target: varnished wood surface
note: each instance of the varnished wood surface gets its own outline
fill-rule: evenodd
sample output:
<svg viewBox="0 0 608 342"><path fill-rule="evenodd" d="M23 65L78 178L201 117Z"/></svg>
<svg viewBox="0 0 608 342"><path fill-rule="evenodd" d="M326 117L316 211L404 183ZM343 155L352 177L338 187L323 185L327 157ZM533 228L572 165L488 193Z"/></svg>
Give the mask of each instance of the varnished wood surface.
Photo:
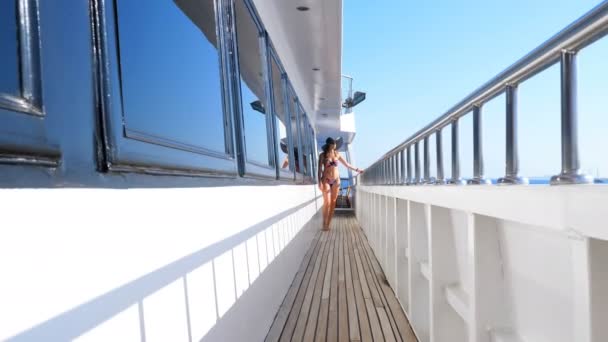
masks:
<svg viewBox="0 0 608 342"><path fill-rule="evenodd" d="M354 216L349 213L336 213L329 232L318 231L278 312L274 322L266 338L267 342L284 341L391 341L413 342L417 341L406 317L393 291L386 281L384 274Z"/></svg>

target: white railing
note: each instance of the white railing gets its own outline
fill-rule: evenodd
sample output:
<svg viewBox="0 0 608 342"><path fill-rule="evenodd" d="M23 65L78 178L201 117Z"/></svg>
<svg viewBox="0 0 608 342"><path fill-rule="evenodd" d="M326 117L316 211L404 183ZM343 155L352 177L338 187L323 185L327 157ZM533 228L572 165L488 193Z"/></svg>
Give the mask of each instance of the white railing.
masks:
<svg viewBox="0 0 608 342"><path fill-rule="evenodd" d="M356 212L359 221L389 281L421 342L496 342L500 341L539 342L608 342L608 232L603 223L608 221L608 190L603 186L539 187L415 187L358 185Z"/></svg>
<svg viewBox="0 0 608 342"><path fill-rule="evenodd" d="M357 187L356 215L418 337L421 342L608 342L608 229L603 222L608 222L608 186L591 184L594 180L580 171L578 148L576 92L576 53L608 33L608 0L596 7L475 91L434 121L388 152L366 170ZM478 186L491 183L484 178L481 124L483 105L502 93L506 95L506 129L505 174L496 184L527 184L529 180L520 176L517 143L517 85L557 63L561 66L561 171L550 180L551 186ZM473 139L474 177L465 181L460 176L458 126L459 118L473 112ZM451 128L451 178L443 173L442 128ZM436 138L436 178L431 177L430 138Z"/></svg>

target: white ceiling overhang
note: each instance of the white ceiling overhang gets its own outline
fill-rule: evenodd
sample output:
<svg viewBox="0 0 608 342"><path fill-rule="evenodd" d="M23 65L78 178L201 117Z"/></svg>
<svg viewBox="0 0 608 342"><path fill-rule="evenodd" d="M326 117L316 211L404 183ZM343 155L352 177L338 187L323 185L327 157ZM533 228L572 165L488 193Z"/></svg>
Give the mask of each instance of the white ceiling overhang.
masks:
<svg viewBox="0 0 608 342"><path fill-rule="evenodd" d="M342 18L342 0L253 0L257 10L296 92L305 110L309 115L313 124L318 132L319 138L326 136L338 136L340 129L341 87ZM296 8L303 6L308 7L308 11L301 11Z"/></svg>

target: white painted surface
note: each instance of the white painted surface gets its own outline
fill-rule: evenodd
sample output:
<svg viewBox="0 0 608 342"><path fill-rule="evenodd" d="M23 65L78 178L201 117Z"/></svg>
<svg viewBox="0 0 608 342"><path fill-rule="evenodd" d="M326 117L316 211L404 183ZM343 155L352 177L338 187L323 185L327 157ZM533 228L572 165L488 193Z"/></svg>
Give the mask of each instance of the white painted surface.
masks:
<svg viewBox="0 0 608 342"><path fill-rule="evenodd" d="M396 202L396 235L397 253L396 260L397 290L395 292L406 313L409 309L409 264L408 229L408 205L407 201L398 199Z"/></svg>
<svg viewBox="0 0 608 342"><path fill-rule="evenodd" d="M342 0L307 0L303 2L264 0L252 0L256 7L273 43L292 82L294 88L307 113L311 116L311 124L317 129L319 136L336 136L340 128L341 97L342 5ZM297 6L306 6L310 9L305 12L297 11ZM321 117L321 113L328 113L328 118ZM312 68L319 68L319 71L313 71Z"/></svg>
<svg viewBox="0 0 608 342"><path fill-rule="evenodd" d="M356 134L355 113L351 111L351 113L344 114L340 116L340 126L341 134L344 138L347 143L351 143L354 139ZM352 164L356 165L353 161Z"/></svg>
<svg viewBox="0 0 608 342"><path fill-rule="evenodd" d="M2 228L0 232L0 268L2 275L0 292L0 341L16 335L24 340L39 340L35 336L44 336L48 340L62 340L80 335L83 341L138 340L143 332L147 341L188 341L190 332L194 342L209 334L256 340L263 339L286 292L317 227L311 219L319 209L313 186L287 186L251 186L175 189L30 189L0 190L0 207L2 211ZM264 221L285 212L290 215L273 222ZM242 312L255 313L255 319L242 320ZM143 323L139 311L139 302L142 308Z"/></svg>
<svg viewBox="0 0 608 342"><path fill-rule="evenodd" d="M450 186L418 187L392 186L358 186L358 216L365 232L372 239L385 233L373 231L384 228L373 221L383 222L382 218L370 214L366 208L374 207L380 197L408 204L396 206L397 213L385 212L388 217L408 216L405 240L396 244L396 252L378 250L384 246L372 243L376 255L396 255L397 269L391 267L393 260L381 260L385 273L396 272L399 280L397 293L401 292L402 282L406 281L409 292L408 301L400 299L420 340L436 342L446 341L489 342L493 341L544 342L608 342L608 331L605 323L608 319L608 232L602 222L607 222L608 188L601 186L521 186L511 187L477 186L456 187ZM408 269L399 259L404 253L398 250L410 250Z"/></svg>
<svg viewBox="0 0 608 342"><path fill-rule="evenodd" d="M468 321L469 313L469 305L468 294L458 285L453 285L445 287L445 297L447 301L455 312L460 316L463 321Z"/></svg>
<svg viewBox="0 0 608 342"><path fill-rule="evenodd" d="M430 280L431 278L431 274L430 267L428 262L420 262L419 266L420 268L420 273L424 276L426 280Z"/></svg>

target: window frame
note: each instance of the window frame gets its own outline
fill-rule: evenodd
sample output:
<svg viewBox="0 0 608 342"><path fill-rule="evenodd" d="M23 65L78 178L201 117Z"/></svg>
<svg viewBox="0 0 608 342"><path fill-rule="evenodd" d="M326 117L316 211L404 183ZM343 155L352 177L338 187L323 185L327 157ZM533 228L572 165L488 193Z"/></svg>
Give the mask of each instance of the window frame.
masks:
<svg viewBox="0 0 608 342"><path fill-rule="evenodd" d="M216 32L220 87L221 91L221 104L224 127L225 152L217 151L207 149L201 146L194 146L135 131L126 126L123 99L125 95L122 90L122 71L121 67L117 0L98 1L94 27L96 32L96 52L98 87L98 97L101 101L101 125L103 145L102 163L107 171L118 171L170 174L200 175L235 178L238 173L237 161L234 155L232 111L230 100L232 96L230 84L230 64L228 58L229 53L225 33L225 11L224 0L213 0L213 7L215 12Z"/></svg>
<svg viewBox="0 0 608 342"><path fill-rule="evenodd" d="M288 79L286 91L288 94L288 106L291 106L290 109L293 109L293 112L290 111L290 125L295 123L291 121L293 116L295 119L296 132L292 132L292 138L294 148L298 149L299 153L301 153L302 149L299 121L299 109L300 107L299 100L291 83ZM293 169L294 177L296 182L301 182L304 178L303 173L296 172L295 161L295 156L293 156ZM301 158L298 161L298 166L300 170L303 170L303 166ZM293 141L294 137L296 141Z"/></svg>
<svg viewBox="0 0 608 342"><path fill-rule="evenodd" d="M310 177L311 182L314 182L314 161L313 163L314 154L312 136L312 127L309 119L307 115L305 118L304 124L305 124L304 128L306 132L307 142L307 157L308 155L307 161L307 165L310 169L309 175Z"/></svg>
<svg viewBox="0 0 608 342"><path fill-rule="evenodd" d="M302 125L301 121L303 120L304 115L302 107L299 101L298 97L294 97L294 105L298 138L298 149L300 157L298 161L298 165L301 172L299 173L302 177L302 181L306 177L306 173L304 171L304 163L302 158L305 146L305 142L302 130Z"/></svg>
<svg viewBox="0 0 608 342"><path fill-rule="evenodd" d="M311 178L312 176L312 182L315 184L319 183L318 182L316 174L317 170L317 164L316 133L313 127L309 124L310 135L311 143L311 161L312 165L311 167L312 173Z"/></svg>
<svg viewBox="0 0 608 342"><path fill-rule="evenodd" d="M303 155L307 156L307 161L305 166L304 163L304 158L301 158L300 164L302 170L307 170L303 174L305 180L307 176L308 177L312 177L313 173L313 170L310 170L311 165L310 162L311 157L310 156L310 139L309 135L307 131L308 123L308 119L307 114L300 103L298 103L299 113L300 111L300 116L298 128L301 133L302 142L301 143ZM304 169L302 167L306 167Z"/></svg>
<svg viewBox="0 0 608 342"><path fill-rule="evenodd" d="M268 36L256 10L252 3L248 0L225 0L229 1L231 44L233 73L232 74L234 110L235 120L237 157L239 166L239 176L248 178L276 179L277 175L276 154L273 147L274 141L273 124L271 115L265 114L266 120L266 136L268 152L269 166L253 161L247 160L247 149L245 137L244 114L240 78L240 69L238 43L238 33L236 27L236 1L242 1L246 8L258 31L258 42L260 50L260 59L262 62L262 70L264 82L264 105L272 115L270 92L269 59L267 46Z"/></svg>
<svg viewBox="0 0 608 342"><path fill-rule="evenodd" d="M50 167L58 167L61 156L59 145L49 139L47 128L47 117L43 106L42 72L39 0L14 0L13 2L16 7L16 17L18 64L14 66L19 69L19 95L0 93L0 163L17 164L26 164ZM2 130L8 126L9 130Z"/></svg>
<svg viewBox="0 0 608 342"><path fill-rule="evenodd" d="M271 82L271 90L272 113L273 115L272 120L274 128L273 130L274 142L274 151L276 155L275 162L276 160L277 179L290 179L294 180L295 176L292 167L294 161L293 150L293 145L291 137L291 117L288 109L289 105L287 101L289 100L286 89L288 77L277 53L270 39L268 39L269 70L269 78ZM280 143L279 125L278 121L277 108L275 108L275 88L274 80L272 77L272 62L276 63L278 69L280 74L280 93L283 100L283 108L285 115L285 126L287 139L289 167L286 171L281 168L281 162L279 159L279 149L278 147Z"/></svg>
<svg viewBox="0 0 608 342"><path fill-rule="evenodd" d="M292 94L290 81L287 75L283 79L283 88L284 108L286 117L287 133L287 139L289 151L288 155L289 161L289 173L291 173L291 178L296 182L298 178L295 165L295 156L293 152L296 147L296 141L294 141L294 133L292 130L292 116L290 103L294 98Z"/></svg>

